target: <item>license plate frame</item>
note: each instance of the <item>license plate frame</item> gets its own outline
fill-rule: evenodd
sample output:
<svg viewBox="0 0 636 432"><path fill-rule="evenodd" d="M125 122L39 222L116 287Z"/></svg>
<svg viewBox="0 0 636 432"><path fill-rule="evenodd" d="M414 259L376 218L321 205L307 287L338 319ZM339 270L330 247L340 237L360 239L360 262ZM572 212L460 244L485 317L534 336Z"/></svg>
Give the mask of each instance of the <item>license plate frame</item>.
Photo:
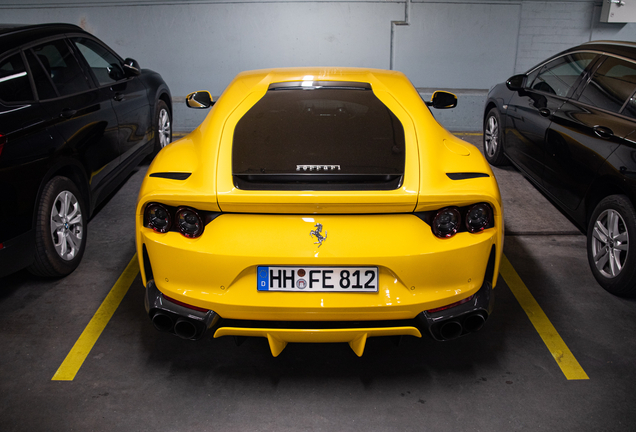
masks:
<svg viewBox="0 0 636 432"><path fill-rule="evenodd" d="M372 266L328 266L324 267L310 266L257 266L257 290L265 292L269 291L278 292L340 292L375 293L379 292L379 280L378 267Z"/></svg>

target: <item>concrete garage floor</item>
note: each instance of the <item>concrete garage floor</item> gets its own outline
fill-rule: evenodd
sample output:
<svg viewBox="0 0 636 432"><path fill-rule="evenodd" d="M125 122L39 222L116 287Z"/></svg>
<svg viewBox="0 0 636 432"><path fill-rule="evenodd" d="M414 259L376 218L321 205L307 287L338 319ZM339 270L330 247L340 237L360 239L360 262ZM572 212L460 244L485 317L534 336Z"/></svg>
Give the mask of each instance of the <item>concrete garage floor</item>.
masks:
<svg viewBox="0 0 636 432"><path fill-rule="evenodd" d="M51 381L54 375L134 254L134 211L137 191L147 166L142 166L89 223L88 249L78 270L63 280L41 280L23 271L0 280L0 431L320 431L514 431L521 430L636 431L636 301L613 297L597 285L586 263L585 238L514 169L495 170L504 197L506 230L505 255L589 379L568 380L558 361L563 353L550 351L503 277L498 278L495 312L480 332L443 344L427 338L405 338L399 348L386 338L370 338L364 356L359 359L346 344L290 344L278 358L272 357L265 339L250 339L238 348L231 338L184 341L154 329L144 311L142 283L138 275L72 381ZM481 136L466 134L461 137L476 144Z"/></svg>

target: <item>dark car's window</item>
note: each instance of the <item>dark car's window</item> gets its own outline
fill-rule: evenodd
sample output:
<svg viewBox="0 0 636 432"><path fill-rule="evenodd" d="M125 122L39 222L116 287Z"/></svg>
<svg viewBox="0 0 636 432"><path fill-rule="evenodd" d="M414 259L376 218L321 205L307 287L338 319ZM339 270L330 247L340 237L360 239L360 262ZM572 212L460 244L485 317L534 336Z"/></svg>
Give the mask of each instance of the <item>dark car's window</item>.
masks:
<svg viewBox="0 0 636 432"><path fill-rule="evenodd" d="M629 117L634 118L636 119L636 96L632 95L627 102L625 106L625 107L621 113L622 114Z"/></svg>
<svg viewBox="0 0 636 432"><path fill-rule="evenodd" d="M597 55L593 53L575 53L563 56L550 62L543 67L532 83L527 83L532 89L552 94L563 97L568 97L577 81L583 74L586 68Z"/></svg>
<svg viewBox="0 0 636 432"><path fill-rule="evenodd" d="M121 65L118 59L104 47L91 39L83 38L74 38L72 41L85 59L98 81L100 86L108 85L124 78L124 73Z"/></svg>
<svg viewBox="0 0 636 432"><path fill-rule="evenodd" d="M526 86L529 87L534 83L534 81L539 73L542 69L543 68L538 68L533 71L527 74L526 82Z"/></svg>
<svg viewBox="0 0 636 432"><path fill-rule="evenodd" d="M25 53L29 66L31 70L39 99L44 100L57 97L58 95L52 83L49 73L44 69L44 65L42 63L30 50L26 50Z"/></svg>
<svg viewBox="0 0 636 432"><path fill-rule="evenodd" d="M383 182L390 183L395 180L391 187L396 189L404 173L405 157L405 143L403 127L398 119L374 94L370 88L336 88L328 86L309 90L286 88L272 89L244 115L235 128L233 142L233 175L248 176L255 181L274 182L298 182L299 187L304 182L342 184Z"/></svg>
<svg viewBox="0 0 636 432"><path fill-rule="evenodd" d="M61 39L40 45L36 47L31 48L48 73L61 96L69 95L88 90L90 86L86 77L83 71L64 40Z"/></svg>
<svg viewBox="0 0 636 432"><path fill-rule="evenodd" d="M636 64L618 58L608 57L594 74L592 78L581 94L579 100L584 103L617 113L619 113L636 88ZM634 116L634 107L628 104L624 112L627 115Z"/></svg>
<svg viewBox="0 0 636 432"><path fill-rule="evenodd" d="M0 99L6 102L11 102L30 101L34 99L30 83L22 58L20 54L16 54L0 62Z"/></svg>

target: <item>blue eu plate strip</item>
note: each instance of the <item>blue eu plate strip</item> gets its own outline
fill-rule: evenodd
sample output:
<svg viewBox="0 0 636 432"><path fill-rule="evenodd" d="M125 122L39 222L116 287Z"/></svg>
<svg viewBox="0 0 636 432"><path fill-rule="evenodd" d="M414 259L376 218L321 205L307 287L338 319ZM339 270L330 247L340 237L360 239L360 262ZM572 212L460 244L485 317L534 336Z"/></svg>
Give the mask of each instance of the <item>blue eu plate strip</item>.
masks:
<svg viewBox="0 0 636 432"><path fill-rule="evenodd" d="M269 267L259 267L261 266L257 267L257 281L258 285L257 287L259 291L268 291L269 289Z"/></svg>

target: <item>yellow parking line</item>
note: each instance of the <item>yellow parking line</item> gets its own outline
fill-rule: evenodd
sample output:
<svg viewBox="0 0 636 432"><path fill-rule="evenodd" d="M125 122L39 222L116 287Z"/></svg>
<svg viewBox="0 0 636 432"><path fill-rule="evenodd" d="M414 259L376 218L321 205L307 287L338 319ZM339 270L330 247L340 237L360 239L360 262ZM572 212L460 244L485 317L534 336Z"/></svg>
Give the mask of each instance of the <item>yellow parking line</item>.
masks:
<svg viewBox="0 0 636 432"><path fill-rule="evenodd" d="M505 255L502 255L500 266L500 273L525 312L564 374L568 380L583 380L589 378L547 317Z"/></svg>
<svg viewBox="0 0 636 432"><path fill-rule="evenodd" d="M500 266L500 273L532 323L564 374L568 380L581 380L589 378L549 320L505 255L503 255ZM72 381L116 310L139 272L138 260L135 254L76 342L71 350L53 377L52 381Z"/></svg>
<svg viewBox="0 0 636 432"><path fill-rule="evenodd" d="M104 329L121 302L139 271L137 255L135 254L94 315L51 380L58 381L72 381Z"/></svg>
<svg viewBox="0 0 636 432"><path fill-rule="evenodd" d="M458 133L453 133L454 135L459 136L480 136L483 134L480 132L475 133L465 132L456 132Z"/></svg>

